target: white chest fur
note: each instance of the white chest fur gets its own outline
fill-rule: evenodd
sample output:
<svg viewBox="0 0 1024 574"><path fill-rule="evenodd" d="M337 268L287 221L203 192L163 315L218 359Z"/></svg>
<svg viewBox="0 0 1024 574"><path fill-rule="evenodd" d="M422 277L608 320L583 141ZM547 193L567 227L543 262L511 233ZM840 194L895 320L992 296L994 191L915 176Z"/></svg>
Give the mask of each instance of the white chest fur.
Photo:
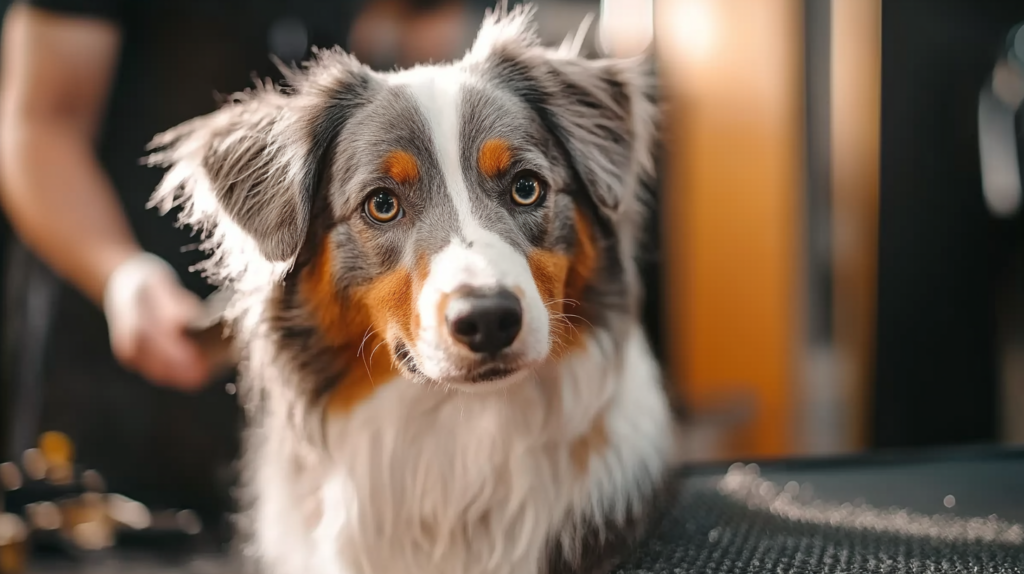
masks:
<svg viewBox="0 0 1024 574"><path fill-rule="evenodd" d="M671 450L670 418L657 366L638 326L613 354L601 352L614 343L598 333L572 354L538 370L535 377L505 389L478 393L446 392L396 380L381 385L372 397L346 416L327 421L330 459L302 466L269 436L253 463L257 465L254 551L262 558L271 574L536 574L550 541L564 535L573 518L590 517L599 521L624 515L629 506L647 494L654 480L663 470ZM597 433L600 441L587 440Z"/></svg>

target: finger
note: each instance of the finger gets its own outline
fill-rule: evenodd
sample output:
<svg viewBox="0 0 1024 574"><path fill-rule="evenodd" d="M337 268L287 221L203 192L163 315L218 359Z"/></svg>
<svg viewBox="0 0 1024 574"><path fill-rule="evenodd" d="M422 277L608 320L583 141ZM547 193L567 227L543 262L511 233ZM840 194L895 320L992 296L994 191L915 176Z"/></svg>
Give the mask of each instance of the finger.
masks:
<svg viewBox="0 0 1024 574"><path fill-rule="evenodd" d="M208 381L210 374L210 369L204 355L192 342L184 338L180 337L168 343L168 353L167 357L172 364L174 382L183 388L196 389L203 387Z"/></svg>
<svg viewBox="0 0 1024 574"><path fill-rule="evenodd" d="M205 358L197 347L184 337L171 335L172 336L153 336L147 337L141 359L145 363L154 383L185 390L193 390L201 388L208 382L210 371Z"/></svg>
<svg viewBox="0 0 1024 574"><path fill-rule="evenodd" d="M159 361L165 365L162 369L166 374L162 377L177 387L189 389L202 387L209 381L211 369L205 354L202 350L187 334L187 328L202 312L202 301L193 293L180 285L175 277L168 276L155 279L149 290L150 295L149 306L154 320L148 325L149 334L152 339L154 361Z"/></svg>

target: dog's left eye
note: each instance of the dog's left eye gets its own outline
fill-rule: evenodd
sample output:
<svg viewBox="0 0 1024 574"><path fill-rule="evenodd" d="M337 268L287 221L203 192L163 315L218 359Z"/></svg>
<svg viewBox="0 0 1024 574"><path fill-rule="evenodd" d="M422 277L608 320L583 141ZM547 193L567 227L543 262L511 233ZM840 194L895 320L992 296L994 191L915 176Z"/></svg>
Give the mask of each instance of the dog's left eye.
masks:
<svg viewBox="0 0 1024 574"><path fill-rule="evenodd" d="M370 219L378 223L388 223L396 220L400 218L402 214L402 210L397 198L390 190L384 189L379 189L372 192L365 202L365 212Z"/></svg>
<svg viewBox="0 0 1024 574"><path fill-rule="evenodd" d="M512 198L515 203L520 206L529 206L535 204L541 199L543 192L541 183L535 176L528 174L521 174L516 176L512 188Z"/></svg>

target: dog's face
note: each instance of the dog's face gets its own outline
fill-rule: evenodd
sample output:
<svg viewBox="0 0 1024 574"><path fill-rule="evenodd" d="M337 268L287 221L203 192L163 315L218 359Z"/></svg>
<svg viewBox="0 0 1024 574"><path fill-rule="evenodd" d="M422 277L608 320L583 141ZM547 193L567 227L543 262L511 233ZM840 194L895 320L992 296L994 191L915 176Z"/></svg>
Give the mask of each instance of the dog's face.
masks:
<svg viewBox="0 0 1024 574"><path fill-rule="evenodd" d="M353 114L339 134L324 189L335 224L327 230L321 247L326 253L317 265L329 265L333 291L348 293L350 303L365 306L371 330L379 330L405 374L451 385L506 379L546 359L552 344L552 314L560 311L553 305L568 297L563 290L570 265L587 268L590 238L567 189L573 175L555 140L528 106L511 92L460 67L426 67L381 78L371 84L372 100Z"/></svg>
<svg viewBox="0 0 1024 574"><path fill-rule="evenodd" d="M581 331L629 303L628 275L640 184L651 162L653 107L644 94L643 73L634 62L588 61L538 47L528 24L528 12L519 11L486 24L477 45L462 62L383 74L372 72L340 52L328 52L292 79L292 93L267 90L171 131L157 142L169 149L155 158L174 167L163 189L185 183L188 222L222 229L215 245L222 279L240 281L231 257L254 257L289 264L268 314L286 344L350 357L360 370L378 347L385 347L395 368L411 379L461 388L477 388L512 381L573 343Z"/></svg>

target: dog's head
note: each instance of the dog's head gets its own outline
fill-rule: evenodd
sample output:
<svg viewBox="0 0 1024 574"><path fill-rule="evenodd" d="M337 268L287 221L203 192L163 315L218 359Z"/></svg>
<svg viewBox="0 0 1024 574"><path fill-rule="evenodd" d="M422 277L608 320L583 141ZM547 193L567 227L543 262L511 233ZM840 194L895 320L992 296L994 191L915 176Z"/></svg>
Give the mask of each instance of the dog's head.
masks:
<svg viewBox="0 0 1024 574"><path fill-rule="evenodd" d="M358 371L379 345L392 355L394 368L413 379L463 388L511 380L573 343L579 332L600 325L607 315L632 306L633 249L640 222L642 185L652 165L654 110L642 61L589 60L538 45L527 8L488 18L472 50L459 62L386 73L373 72L340 51L320 52L314 61L290 74L287 92L270 87L237 97L231 104L159 136L153 162L172 167L155 198L185 204L184 221L212 232L213 258L206 270L215 279L238 283L278 282L261 311L283 340L312 354L347 356Z"/></svg>

